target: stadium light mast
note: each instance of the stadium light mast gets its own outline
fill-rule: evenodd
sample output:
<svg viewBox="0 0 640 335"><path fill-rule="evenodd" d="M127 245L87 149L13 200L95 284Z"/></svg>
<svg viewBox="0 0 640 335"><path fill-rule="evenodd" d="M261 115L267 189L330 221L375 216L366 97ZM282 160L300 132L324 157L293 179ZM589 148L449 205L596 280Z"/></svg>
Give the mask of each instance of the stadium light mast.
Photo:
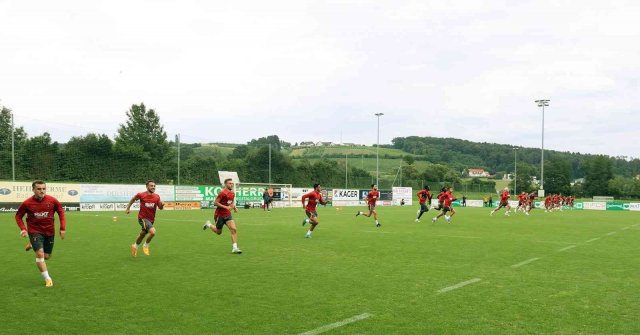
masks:
<svg viewBox="0 0 640 335"><path fill-rule="evenodd" d="M515 147L513 148L514 154L514 194L517 194L517 150L520 148Z"/></svg>
<svg viewBox="0 0 640 335"><path fill-rule="evenodd" d="M379 180L379 145L380 125L380 116L384 116L384 113L377 113L373 114L377 117L377 136L376 157L376 184L380 189Z"/></svg>
<svg viewBox="0 0 640 335"><path fill-rule="evenodd" d="M541 171L540 190L544 190L544 115L545 107L549 106L550 99L543 99L541 100L535 100L537 106L542 108L542 136L541 157Z"/></svg>
<svg viewBox="0 0 640 335"><path fill-rule="evenodd" d="M268 183L271 184L271 174L272 168L271 170L272 160L272 146L270 142L269 144L269 168Z"/></svg>
<svg viewBox="0 0 640 335"><path fill-rule="evenodd" d="M348 187L348 157L346 152L345 154L345 189L349 188Z"/></svg>
<svg viewBox="0 0 640 335"><path fill-rule="evenodd" d="M181 145L180 140L180 134L176 134L175 137L175 139L177 147L177 184L179 187L180 183L180 159L181 161L180 153L180 149Z"/></svg>

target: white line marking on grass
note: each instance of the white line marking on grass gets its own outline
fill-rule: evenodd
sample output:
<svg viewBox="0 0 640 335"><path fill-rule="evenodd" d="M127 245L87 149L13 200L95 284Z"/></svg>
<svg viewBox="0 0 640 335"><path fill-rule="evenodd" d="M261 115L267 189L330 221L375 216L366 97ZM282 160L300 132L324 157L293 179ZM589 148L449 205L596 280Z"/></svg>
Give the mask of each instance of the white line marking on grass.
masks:
<svg viewBox="0 0 640 335"><path fill-rule="evenodd" d="M557 251L562 252L575 248L577 246L575 245L570 245L572 246L568 246Z"/></svg>
<svg viewBox="0 0 640 335"><path fill-rule="evenodd" d="M621 230L627 230L631 228L631 226L629 226L621 228Z"/></svg>
<svg viewBox="0 0 640 335"><path fill-rule="evenodd" d="M467 236L448 235L433 235L431 236L438 237L447 237L458 238L475 239L481 239L481 237Z"/></svg>
<svg viewBox="0 0 640 335"><path fill-rule="evenodd" d="M298 334L301 335L314 335L324 333L333 329L339 328L352 323L366 319L374 315L367 313L362 314L358 315L334 323L328 324L312 330Z"/></svg>
<svg viewBox="0 0 640 335"><path fill-rule="evenodd" d="M613 231L613 232L606 233L605 235L607 236L611 236L617 233L618 232Z"/></svg>
<svg viewBox="0 0 640 335"><path fill-rule="evenodd" d="M396 233L397 232L393 232L379 231L364 231L362 232L369 233L373 233L388 234Z"/></svg>
<svg viewBox="0 0 640 335"><path fill-rule="evenodd" d="M474 278L469 280L468 280L454 285L443 288L437 291L439 293L445 293L462 287L481 281L481 279L479 278Z"/></svg>
<svg viewBox="0 0 640 335"><path fill-rule="evenodd" d="M594 242L595 241L600 240L600 237L595 237L597 238L593 238L591 239L586 241L586 243Z"/></svg>
<svg viewBox="0 0 640 335"><path fill-rule="evenodd" d="M522 262L512 265L510 266L513 268L517 268L522 266L536 261L540 259L541 258L531 258L533 259L526 260Z"/></svg>

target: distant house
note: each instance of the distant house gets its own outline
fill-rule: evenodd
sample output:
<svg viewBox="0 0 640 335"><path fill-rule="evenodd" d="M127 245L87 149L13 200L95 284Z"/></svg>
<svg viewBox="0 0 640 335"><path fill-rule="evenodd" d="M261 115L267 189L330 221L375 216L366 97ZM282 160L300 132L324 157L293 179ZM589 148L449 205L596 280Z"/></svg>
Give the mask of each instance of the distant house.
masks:
<svg viewBox="0 0 640 335"><path fill-rule="evenodd" d="M343 146L353 146L351 147L355 146L359 146L358 144L352 143L343 143Z"/></svg>
<svg viewBox="0 0 640 335"><path fill-rule="evenodd" d="M314 142L310 141L304 141L306 142L302 142L298 145L303 146L315 146L316 144Z"/></svg>
<svg viewBox="0 0 640 335"><path fill-rule="evenodd" d="M485 178L490 177L490 173L480 168L470 168L466 171L468 172L468 176L472 178L477 177L481 178Z"/></svg>
<svg viewBox="0 0 640 335"><path fill-rule="evenodd" d="M579 179L575 179L572 183L569 184L572 186L576 185L577 184L584 184L585 182L585 178L577 178Z"/></svg>
<svg viewBox="0 0 640 335"><path fill-rule="evenodd" d="M334 144L331 142L317 142L316 141L315 146L331 146Z"/></svg>
<svg viewBox="0 0 640 335"><path fill-rule="evenodd" d="M639 174L635 176L635 179L640 180L640 174Z"/></svg>

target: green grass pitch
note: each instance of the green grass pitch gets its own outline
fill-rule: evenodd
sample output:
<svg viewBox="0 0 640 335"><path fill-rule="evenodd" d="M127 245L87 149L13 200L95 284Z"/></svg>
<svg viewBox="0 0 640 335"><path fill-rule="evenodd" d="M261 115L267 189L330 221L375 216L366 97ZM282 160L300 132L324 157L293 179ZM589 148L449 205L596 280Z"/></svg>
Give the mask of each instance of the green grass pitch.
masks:
<svg viewBox="0 0 640 335"><path fill-rule="evenodd" d="M381 228L376 230L371 219L353 216L357 208L319 208L321 223L310 240L304 238L302 209L244 210L235 215L243 255L232 255L228 230L221 237L200 228L212 211L160 211L156 220L157 235L151 246L151 256L131 257L129 247L138 231L135 214L117 213L117 223L112 220L114 213L68 213L67 239L56 238L54 254L48 265L56 287L46 289L34 265L34 254L23 251L24 242L10 214L0 214L0 250L2 269L0 280L0 334L58 333L63 334L133 333L166 334L298 334L368 312L371 317L330 330L331 334L640 334L640 265L638 249L640 242L640 214L631 212L570 211L546 214L537 210L529 217L522 215L489 217L487 209L459 208L452 224L430 222L433 212L424 215L421 223L414 223L415 207L379 207ZM473 279L480 280L452 290L453 285Z"/></svg>

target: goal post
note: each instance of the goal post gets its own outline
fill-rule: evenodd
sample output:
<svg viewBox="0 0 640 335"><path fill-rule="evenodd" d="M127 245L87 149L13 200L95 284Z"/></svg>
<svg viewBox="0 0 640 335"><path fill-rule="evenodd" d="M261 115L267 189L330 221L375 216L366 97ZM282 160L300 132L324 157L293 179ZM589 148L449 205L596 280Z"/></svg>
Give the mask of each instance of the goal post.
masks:
<svg viewBox="0 0 640 335"><path fill-rule="evenodd" d="M274 208L281 207L292 207L293 203L291 194L292 188L292 184L262 183L250 183L238 182L234 184L235 197L239 206L244 207L246 203L251 207L257 207L263 205L263 195L265 191L271 189L272 193L271 197L273 200L272 204Z"/></svg>

